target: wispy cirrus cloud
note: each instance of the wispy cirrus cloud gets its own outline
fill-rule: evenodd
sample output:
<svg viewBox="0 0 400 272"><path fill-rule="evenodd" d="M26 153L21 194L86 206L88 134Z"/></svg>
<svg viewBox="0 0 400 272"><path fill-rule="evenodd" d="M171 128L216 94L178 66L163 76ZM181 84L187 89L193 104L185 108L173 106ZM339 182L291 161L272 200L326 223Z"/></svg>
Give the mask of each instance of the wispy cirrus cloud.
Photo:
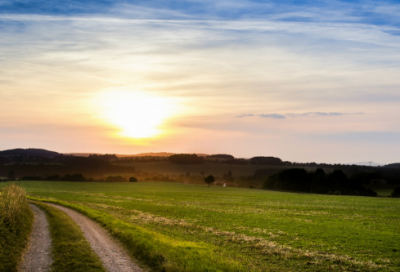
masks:
<svg viewBox="0 0 400 272"><path fill-rule="evenodd" d="M329 116L333 116L354 115L360 115L365 113L359 112L355 113L335 112L307 112L305 113L295 113L279 114L275 113L271 114L243 114L235 117L238 117L236 118L253 117L269 118L276 119L285 119L288 117L294 118L299 117L308 117Z"/></svg>
<svg viewBox="0 0 400 272"><path fill-rule="evenodd" d="M82 142L91 142L91 149L106 152L138 152L138 146L121 144L113 138L108 138L108 129L98 119L92 100L102 90L123 88L154 93L183 100L186 108L180 117L170 121L166 127L172 132L160 143L145 151L159 151L174 147L176 152L233 152L239 156L254 156L254 151L270 153L272 148L264 142L273 139L277 153L292 160L328 160L336 163L342 158L350 160L341 150L353 148L354 161L366 160L358 153L369 151L378 161L389 161L399 153L393 152L393 147L400 148L398 136L400 69L400 25L398 0L372 1L323 1L187 0L114 0L61 1L39 0L0 0L0 103L3 113L0 117L0 132L0 142L4 149L26 144L28 134L30 145L50 142L38 133L30 134L31 128L24 129L33 119L51 125L41 128L63 145L67 134L56 125L61 124L70 132L68 141L75 150L83 148ZM96 124L98 141L109 143L94 145L92 139L96 138L82 124ZM381 143L392 130L392 145L386 149ZM377 131L371 136L356 133L364 130ZM346 143L363 136L365 146L357 141ZM8 123L18 126L22 131L8 127ZM311 136L331 134L328 138ZM268 121L277 120L272 127ZM307 146L307 151L302 150L299 146ZM316 148L316 141L324 142ZM369 115L358 115L367 110ZM325 139L334 145L326 145ZM200 150L192 150L194 145Z"/></svg>
<svg viewBox="0 0 400 272"><path fill-rule="evenodd" d="M286 114L286 116L291 117L307 117L324 116L335 116L352 115L356 115L365 114L361 112L354 113L336 112L307 112L305 113L299 113L301 114L292 113Z"/></svg>

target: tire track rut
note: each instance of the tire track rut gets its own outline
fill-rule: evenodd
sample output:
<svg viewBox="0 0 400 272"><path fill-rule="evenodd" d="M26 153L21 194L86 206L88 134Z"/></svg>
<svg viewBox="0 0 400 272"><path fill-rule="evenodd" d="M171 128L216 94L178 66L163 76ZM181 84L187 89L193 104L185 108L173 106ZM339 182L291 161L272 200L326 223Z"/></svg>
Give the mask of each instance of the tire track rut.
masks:
<svg viewBox="0 0 400 272"><path fill-rule="evenodd" d="M19 267L19 271L24 272L36 272L40 271L45 272L49 271L52 261L50 253L51 253L51 238L48 224L46 214L40 208L33 204L29 204L34 214L34 221L32 230L28 244L28 246L22 257L22 261Z"/></svg>
<svg viewBox="0 0 400 272"><path fill-rule="evenodd" d="M58 205L47 203L47 204L59 209L66 213L69 216L79 225L85 237L88 241L92 248L102 261L105 268L110 272L142 272L143 270L131 261L130 257L126 252L102 227L97 223L83 215L71 209Z"/></svg>

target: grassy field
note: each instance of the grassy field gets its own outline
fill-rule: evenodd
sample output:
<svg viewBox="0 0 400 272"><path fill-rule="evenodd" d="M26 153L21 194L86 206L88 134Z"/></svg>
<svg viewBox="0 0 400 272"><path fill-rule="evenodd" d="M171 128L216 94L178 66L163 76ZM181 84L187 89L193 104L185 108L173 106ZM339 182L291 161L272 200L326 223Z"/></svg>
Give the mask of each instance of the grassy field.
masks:
<svg viewBox="0 0 400 272"><path fill-rule="evenodd" d="M57 182L20 182L30 196L49 200L73 207L102 224L106 228L126 246L131 254L156 271L400 271L400 199L323 195L299 194L235 188L211 187L170 183L79 183Z"/></svg>
<svg viewBox="0 0 400 272"><path fill-rule="evenodd" d="M24 190L14 185L10 185L4 188L0 188L0 271L17 271L18 264L21 259L22 254L27 244L33 221L33 214L28 205ZM2 187L6 184L0 183Z"/></svg>

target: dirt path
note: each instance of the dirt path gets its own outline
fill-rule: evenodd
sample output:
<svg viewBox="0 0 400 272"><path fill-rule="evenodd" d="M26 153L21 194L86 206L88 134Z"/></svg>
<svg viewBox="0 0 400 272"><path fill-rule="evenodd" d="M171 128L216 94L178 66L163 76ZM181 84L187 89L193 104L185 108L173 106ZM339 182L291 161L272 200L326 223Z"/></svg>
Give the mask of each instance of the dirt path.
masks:
<svg viewBox="0 0 400 272"><path fill-rule="evenodd" d="M71 209L57 205L47 203L50 205L63 211L75 221L80 227L85 237L91 245L92 248L102 261L105 268L111 272L142 272L142 269L133 263L128 255L122 247L112 239L108 233L97 223L83 215Z"/></svg>
<svg viewBox="0 0 400 272"><path fill-rule="evenodd" d="M49 271L52 261L50 256L51 250L51 238L48 225L47 218L44 212L39 208L35 205L29 204L34 214L34 220L32 232L28 246L28 247L23 256L23 259L19 267L19 271L24 272L37 272L39 271L44 272Z"/></svg>

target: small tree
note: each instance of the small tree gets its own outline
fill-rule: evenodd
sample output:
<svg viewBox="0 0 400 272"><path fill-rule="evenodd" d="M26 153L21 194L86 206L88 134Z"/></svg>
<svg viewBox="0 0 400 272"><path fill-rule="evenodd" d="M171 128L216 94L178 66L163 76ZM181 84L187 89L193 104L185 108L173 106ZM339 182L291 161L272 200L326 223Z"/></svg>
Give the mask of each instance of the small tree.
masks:
<svg viewBox="0 0 400 272"><path fill-rule="evenodd" d="M137 178L135 177L130 177L129 180L129 182L138 182Z"/></svg>
<svg viewBox="0 0 400 272"><path fill-rule="evenodd" d="M211 186L209 185L215 181L215 178L211 175L207 176L204 180L206 184L207 183L209 187Z"/></svg>

